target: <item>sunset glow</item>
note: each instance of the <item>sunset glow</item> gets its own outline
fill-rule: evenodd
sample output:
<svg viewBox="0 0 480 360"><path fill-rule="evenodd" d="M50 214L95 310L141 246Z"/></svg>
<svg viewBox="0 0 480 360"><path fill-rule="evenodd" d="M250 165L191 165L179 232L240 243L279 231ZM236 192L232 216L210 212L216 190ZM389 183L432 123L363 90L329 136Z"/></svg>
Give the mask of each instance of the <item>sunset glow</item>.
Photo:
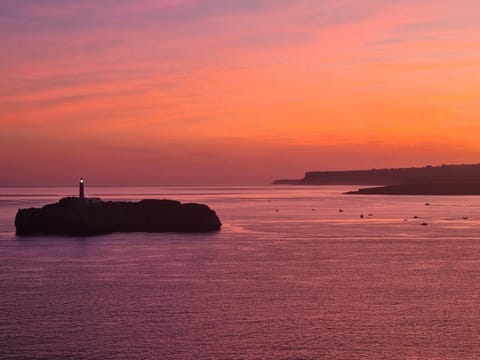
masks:
<svg viewBox="0 0 480 360"><path fill-rule="evenodd" d="M480 102L480 2L469 0L388 1L384 0L275 0L253 1L214 0L106 1L3 1L0 13L0 98L0 186L21 185L50 185L75 184L80 174L94 185L223 184L266 184L277 178L301 178L304 171L480 162L478 106Z"/></svg>

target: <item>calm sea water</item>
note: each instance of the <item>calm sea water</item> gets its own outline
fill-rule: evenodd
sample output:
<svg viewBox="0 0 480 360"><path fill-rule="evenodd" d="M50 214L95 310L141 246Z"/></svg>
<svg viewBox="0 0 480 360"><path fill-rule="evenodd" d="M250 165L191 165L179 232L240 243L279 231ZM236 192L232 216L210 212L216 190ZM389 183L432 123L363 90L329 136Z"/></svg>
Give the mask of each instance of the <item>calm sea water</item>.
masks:
<svg viewBox="0 0 480 360"><path fill-rule="evenodd" d="M85 238L16 238L13 223L17 207L40 206L77 191L73 188L0 188L0 359L52 359L61 358L90 359L359 359L480 359L480 197L349 196L340 194L347 188L336 187L204 187L88 188L88 195L114 200L138 200L144 198L166 198L206 203L216 210L224 225L221 232L200 235L172 234L122 234Z"/></svg>

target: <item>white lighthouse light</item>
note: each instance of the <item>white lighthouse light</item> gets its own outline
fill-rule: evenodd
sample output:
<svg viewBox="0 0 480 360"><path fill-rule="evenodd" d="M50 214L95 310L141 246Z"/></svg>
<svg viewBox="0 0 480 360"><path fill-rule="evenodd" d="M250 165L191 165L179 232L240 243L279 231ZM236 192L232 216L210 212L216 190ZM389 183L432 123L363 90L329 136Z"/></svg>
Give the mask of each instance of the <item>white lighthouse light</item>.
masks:
<svg viewBox="0 0 480 360"><path fill-rule="evenodd" d="M79 198L85 198L84 183L84 181L83 176L80 180L79 189Z"/></svg>

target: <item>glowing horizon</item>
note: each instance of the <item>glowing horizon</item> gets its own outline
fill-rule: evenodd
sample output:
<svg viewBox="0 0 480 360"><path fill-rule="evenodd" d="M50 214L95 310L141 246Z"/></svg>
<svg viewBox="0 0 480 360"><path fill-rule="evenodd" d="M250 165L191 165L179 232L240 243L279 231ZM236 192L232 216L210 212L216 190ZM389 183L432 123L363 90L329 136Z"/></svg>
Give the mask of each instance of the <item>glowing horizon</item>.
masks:
<svg viewBox="0 0 480 360"><path fill-rule="evenodd" d="M73 2L53 0L39 2L28 0L2 4L0 27L2 47L0 87L0 168L0 186L32 185L32 179L43 185L74 184L81 174L97 185L160 184L239 184L268 183L278 178L301 178L306 171L433 165L445 163L478 163L480 151L477 135L480 128L477 112L480 88L480 30L477 26L480 4L469 0L408 1L298 0L232 1L194 0Z"/></svg>

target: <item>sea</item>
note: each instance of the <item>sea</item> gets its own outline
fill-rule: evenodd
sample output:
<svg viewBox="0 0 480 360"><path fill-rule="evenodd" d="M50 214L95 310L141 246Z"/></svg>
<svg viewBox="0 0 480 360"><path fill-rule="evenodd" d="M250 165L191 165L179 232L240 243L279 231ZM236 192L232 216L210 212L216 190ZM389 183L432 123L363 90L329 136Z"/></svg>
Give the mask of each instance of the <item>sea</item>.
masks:
<svg viewBox="0 0 480 360"><path fill-rule="evenodd" d="M418 196L342 195L357 186L213 186L191 187L167 187L89 187L86 194L108 200L173 199L207 204L216 211L223 224L221 231L199 234L147 233L121 233L92 237L19 237L15 235L14 218L18 208L38 207L76 193L77 188L0 188L0 359L480 359L480 196Z"/></svg>

